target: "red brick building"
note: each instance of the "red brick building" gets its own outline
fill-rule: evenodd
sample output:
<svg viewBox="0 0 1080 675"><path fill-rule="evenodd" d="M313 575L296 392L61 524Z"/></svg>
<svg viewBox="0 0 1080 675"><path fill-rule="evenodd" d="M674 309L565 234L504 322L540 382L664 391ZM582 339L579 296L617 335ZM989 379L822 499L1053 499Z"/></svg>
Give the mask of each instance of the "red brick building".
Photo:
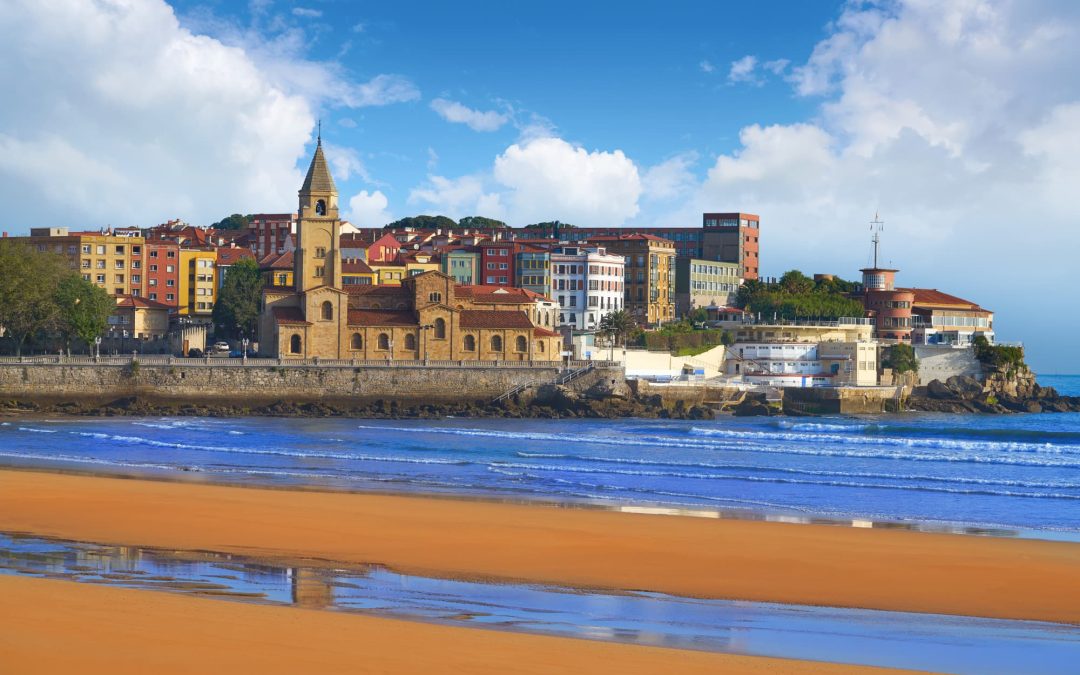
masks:
<svg viewBox="0 0 1080 675"><path fill-rule="evenodd" d="M179 245L175 240L147 239L145 246L142 277L143 287L142 296L150 300L168 306L172 312L178 308L179 278L180 269L179 256Z"/></svg>

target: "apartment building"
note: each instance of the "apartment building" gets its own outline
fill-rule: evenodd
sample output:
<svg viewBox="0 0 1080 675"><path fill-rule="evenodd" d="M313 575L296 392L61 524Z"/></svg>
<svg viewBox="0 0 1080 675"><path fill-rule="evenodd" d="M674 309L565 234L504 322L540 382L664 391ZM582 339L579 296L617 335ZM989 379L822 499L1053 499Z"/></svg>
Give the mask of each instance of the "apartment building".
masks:
<svg viewBox="0 0 1080 675"><path fill-rule="evenodd" d="M711 307L724 307L732 305L742 280L740 264L732 262L718 262L701 259L678 257L676 261L676 312L678 316L685 316L693 309Z"/></svg>
<svg viewBox="0 0 1080 675"><path fill-rule="evenodd" d="M552 279L550 271L551 253L546 248L519 244L515 246L514 261L516 286L543 295L550 295L552 288Z"/></svg>
<svg viewBox="0 0 1080 675"><path fill-rule="evenodd" d="M296 232L296 214L291 213L283 214L255 214L250 217L247 229L256 257L260 259L271 253L284 253L290 245L290 235Z"/></svg>
<svg viewBox="0 0 1080 675"><path fill-rule="evenodd" d="M444 249L441 258L441 271L454 279L456 284L465 285L473 285L478 283L480 260L479 251L474 248L450 248Z"/></svg>
<svg viewBox="0 0 1080 675"><path fill-rule="evenodd" d="M759 278L760 270L759 251L760 217L754 214L738 212L734 213L704 213L701 235L701 255L695 256L706 260L735 263L741 266L741 275L744 280L755 280Z"/></svg>
<svg viewBox="0 0 1080 675"><path fill-rule="evenodd" d="M174 312L179 308L180 248L176 241L147 238L145 246L145 255L143 279L143 296L150 300L167 306Z"/></svg>
<svg viewBox="0 0 1080 675"><path fill-rule="evenodd" d="M69 232L68 228L32 228L29 237L16 237L38 251L54 253L66 257L72 270L78 271L84 279L93 283L115 296L128 295L140 296L142 292L145 239L138 235L138 231L125 230L120 235L108 230L97 232Z"/></svg>
<svg viewBox="0 0 1080 675"><path fill-rule="evenodd" d="M565 245L554 247L550 254L551 279L552 287L551 296L559 305L559 326L568 326L575 330L597 330L604 315L624 308L625 262L623 256L611 253L603 246Z"/></svg>
<svg viewBox="0 0 1080 675"><path fill-rule="evenodd" d="M182 316L187 316L209 321L215 300L217 287L216 278L216 267L217 253L215 248L181 248L179 252L179 276L178 313Z"/></svg>
<svg viewBox="0 0 1080 675"><path fill-rule="evenodd" d="M624 307L640 325L654 327L675 319L675 264L676 252L673 242L648 234L629 234L618 236L603 236L590 238L588 244L605 247L608 252L622 256L624 260Z"/></svg>
<svg viewBox="0 0 1080 675"><path fill-rule="evenodd" d="M510 242L485 242L478 246L481 266L479 283L483 285L506 286L513 286L515 282L514 275L514 245Z"/></svg>

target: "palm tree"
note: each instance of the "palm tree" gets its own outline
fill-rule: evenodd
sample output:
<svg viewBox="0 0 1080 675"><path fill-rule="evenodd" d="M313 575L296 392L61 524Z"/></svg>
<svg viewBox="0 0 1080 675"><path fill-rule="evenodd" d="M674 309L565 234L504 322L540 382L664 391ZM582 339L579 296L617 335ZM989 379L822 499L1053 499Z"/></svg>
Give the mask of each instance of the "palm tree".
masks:
<svg viewBox="0 0 1080 675"><path fill-rule="evenodd" d="M637 327L635 322L631 315L624 310L617 310L607 314L601 318L599 325L599 330L603 334L614 344L620 344L625 345L625 340Z"/></svg>

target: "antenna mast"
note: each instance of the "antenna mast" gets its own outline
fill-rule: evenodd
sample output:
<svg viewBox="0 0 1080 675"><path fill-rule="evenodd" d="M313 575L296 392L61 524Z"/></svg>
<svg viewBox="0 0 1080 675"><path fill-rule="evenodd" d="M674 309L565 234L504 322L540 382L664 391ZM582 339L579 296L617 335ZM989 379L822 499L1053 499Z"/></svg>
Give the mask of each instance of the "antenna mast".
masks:
<svg viewBox="0 0 1080 675"><path fill-rule="evenodd" d="M879 219L878 212L875 212L874 220L870 222L871 229L874 233L872 239L874 255L873 265L874 269L878 268L878 252L880 240L880 233L883 229L884 222Z"/></svg>

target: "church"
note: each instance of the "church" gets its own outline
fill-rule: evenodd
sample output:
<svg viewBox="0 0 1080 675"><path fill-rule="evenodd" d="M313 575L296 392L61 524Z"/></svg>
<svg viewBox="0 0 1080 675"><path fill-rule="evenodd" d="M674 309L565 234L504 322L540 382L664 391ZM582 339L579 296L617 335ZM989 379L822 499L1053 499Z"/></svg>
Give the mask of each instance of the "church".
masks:
<svg viewBox="0 0 1080 675"><path fill-rule="evenodd" d="M300 192L292 285L264 287L260 320L260 356L287 359L557 361L561 359L562 335L551 330L552 300L523 289L456 286L454 278L434 270L403 279L400 285L342 285L338 193L322 149L320 138Z"/></svg>

